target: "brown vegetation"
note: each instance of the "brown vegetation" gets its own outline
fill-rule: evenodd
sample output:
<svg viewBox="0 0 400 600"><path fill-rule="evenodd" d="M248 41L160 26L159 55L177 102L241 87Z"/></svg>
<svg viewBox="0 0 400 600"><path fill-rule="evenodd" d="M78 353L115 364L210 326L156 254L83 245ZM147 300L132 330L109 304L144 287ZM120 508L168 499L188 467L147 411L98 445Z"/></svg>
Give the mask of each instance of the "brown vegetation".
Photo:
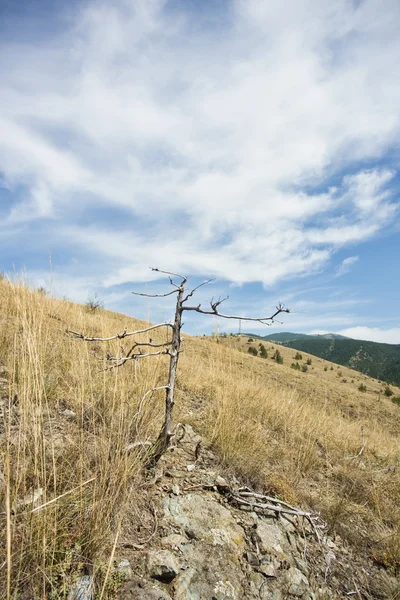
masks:
<svg viewBox="0 0 400 600"><path fill-rule="evenodd" d="M161 355L110 371L104 370L104 354L120 354L121 339L108 342L107 347L85 344L66 335L65 324L88 335L104 336L146 324L101 309L92 315L85 307L30 291L25 287L0 281L0 358L8 383L1 388L2 403L0 486L0 552L5 564L0 565L0 590L6 590L5 597L14 598L23 589L42 597L63 598L72 578L84 568L98 574L99 598L111 593L109 570L126 505L138 494L146 447L133 445L138 441L154 441L163 419L163 393L154 391L141 402L148 389L165 385L168 357ZM399 406L384 395L381 384L368 378L366 393L357 391L362 375L343 367L347 382L340 381L325 361L312 357L312 368L305 373L290 369L294 350L278 347L285 363L248 355L247 338L208 339L186 337L177 378L175 420L189 422L209 438L228 467L260 489L321 512L332 527L361 552L366 552L394 572L400 565L400 543ZM152 336L154 341L163 341L161 332Z"/></svg>

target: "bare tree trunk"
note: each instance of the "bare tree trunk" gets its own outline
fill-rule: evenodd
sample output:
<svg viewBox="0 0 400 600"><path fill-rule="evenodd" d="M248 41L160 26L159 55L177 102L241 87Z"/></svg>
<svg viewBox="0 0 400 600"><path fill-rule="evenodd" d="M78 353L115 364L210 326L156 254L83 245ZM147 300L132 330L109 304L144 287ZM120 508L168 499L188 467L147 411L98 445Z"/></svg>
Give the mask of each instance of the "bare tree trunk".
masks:
<svg viewBox="0 0 400 600"><path fill-rule="evenodd" d="M168 384L148 391L144 396L139 406L139 415L142 403L149 393L162 388L166 388L164 421L159 434L153 446L150 459L146 466L150 467L155 466L168 447L172 433L172 418L174 403L175 382L179 357L181 350L181 337L182 317L183 311L192 311L200 314L216 316L226 319L242 320L261 323L267 325L274 323L275 318L282 313L291 312L279 302L274 313L267 317L252 317L228 315L219 313L219 307L228 297L210 301L210 310L201 309L201 304L194 306L187 306L186 303L200 287L209 284L212 280L205 281L193 289L184 298L185 286L188 280L185 276L153 268L151 270L169 275L169 280L174 289L166 293L160 294L152 294L131 292L135 295L147 297L166 297L173 294L177 294L174 324L164 323L153 325L137 331L125 331L105 338L87 336L82 333L71 330L68 326L67 333L74 337L89 342L108 341L122 339L165 327L172 329L172 340L164 343L143 342L135 341L129 351L118 356L107 355L107 361L114 363L108 369L118 368L130 361L165 354L170 356ZM152 348L164 348L153 352L142 353L140 346L146 346ZM180 285L173 282L173 276L181 279ZM147 442L137 442L137 444L147 445Z"/></svg>
<svg viewBox="0 0 400 600"><path fill-rule="evenodd" d="M166 390L165 407L165 413L163 425L158 437L154 445L154 451L149 466L154 466L167 449L169 444L172 433L172 416L174 404L174 398L175 382L181 343L181 322L183 309L182 304L184 289L183 284L178 291L174 323L172 330L172 334L171 349L169 350L170 358L169 371L168 386Z"/></svg>

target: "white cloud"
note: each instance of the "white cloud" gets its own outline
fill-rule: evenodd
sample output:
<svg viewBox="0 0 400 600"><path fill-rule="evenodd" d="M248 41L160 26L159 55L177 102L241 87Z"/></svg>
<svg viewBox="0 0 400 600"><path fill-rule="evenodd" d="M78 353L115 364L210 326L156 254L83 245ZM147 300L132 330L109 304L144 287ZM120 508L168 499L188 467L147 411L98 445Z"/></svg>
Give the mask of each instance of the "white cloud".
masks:
<svg viewBox="0 0 400 600"><path fill-rule="evenodd" d="M378 342L393 344L400 344L400 328L396 328L382 329L377 327L359 326L343 329L337 332L342 335L356 339Z"/></svg>
<svg viewBox="0 0 400 600"><path fill-rule="evenodd" d="M359 257L357 256L350 256L343 260L341 264L339 266L336 273L336 277L339 277L349 272L353 266L354 265L359 261Z"/></svg>
<svg viewBox="0 0 400 600"><path fill-rule="evenodd" d="M11 208L7 223L51 217L55 220L48 238L62 239L67 248L83 248L103 262L102 283L108 285L149 278L148 263L197 274L207 273L238 282L261 281L269 286L281 279L320 272L338 248L373 237L393 219L395 213L390 187L394 173L384 168L360 169L356 162L380 160L397 142L399 134L400 80L393 76L400 61L398 2L387 0L384 12L378 0L351 3L344 0L276 3L259 0L234 0L231 25L216 33L191 29L185 16L170 15L168 2L159 0L88 2L62 34L39 44L0 42L2 94L0 98L0 169L9 188L26 187L26 197ZM334 188L313 194L309 191L331 176L357 169ZM125 230L115 230L112 210L127 210ZM86 207L91 210L93 224L79 224L75 215ZM111 211L98 222L96 207ZM146 226L135 227L136 219L145 219Z"/></svg>

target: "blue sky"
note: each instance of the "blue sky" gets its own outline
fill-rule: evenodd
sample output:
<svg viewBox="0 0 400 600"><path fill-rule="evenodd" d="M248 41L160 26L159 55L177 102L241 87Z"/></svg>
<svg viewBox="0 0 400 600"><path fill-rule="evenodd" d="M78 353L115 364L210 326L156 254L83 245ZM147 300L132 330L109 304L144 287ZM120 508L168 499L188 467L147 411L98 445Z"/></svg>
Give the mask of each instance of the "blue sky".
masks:
<svg viewBox="0 0 400 600"><path fill-rule="evenodd" d="M83 302L96 292L108 308L155 321L173 318L169 300L150 302L132 296L131 290L161 291L164 282L149 270L149 266L185 273L196 286L203 278L216 277L214 285L199 290L198 302L226 293L230 294L224 310L255 317L271 314L277 301L283 301L293 310L276 329L309 332L338 332L363 339L400 343L399 291L400 223L399 215L400 129L400 2L387 0L384 6L377 0L303 0L272 1L256 0L125 0L85 1L33 0L21 3L3 0L0 9L0 269L12 277L24 270L33 286L51 287L54 294ZM185 329L194 334L209 333L217 322L191 314ZM237 324L220 320L220 331L237 331Z"/></svg>

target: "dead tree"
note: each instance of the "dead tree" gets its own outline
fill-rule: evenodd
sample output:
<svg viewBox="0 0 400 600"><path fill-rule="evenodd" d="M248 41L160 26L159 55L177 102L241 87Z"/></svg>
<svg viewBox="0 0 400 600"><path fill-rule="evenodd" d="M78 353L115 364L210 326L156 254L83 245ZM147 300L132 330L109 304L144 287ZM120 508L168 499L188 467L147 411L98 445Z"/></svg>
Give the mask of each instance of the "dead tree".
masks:
<svg viewBox="0 0 400 600"><path fill-rule="evenodd" d="M147 392L141 401L149 394L157 390L166 389L164 421L158 436L151 449L149 465L154 466L168 448L172 434L172 423L176 374L182 342L181 336L182 322L182 316L185 311L191 311L206 315L218 316L219 318L255 322L270 325L275 322L275 318L282 313L290 313L280 302L271 316L258 318L224 314L219 311L219 307L228 297L221 298L217 300L211 299L208 309L202 308L201 304L192 306L187 304L189 300L199 288L212 282L212 279L205 281L185 294L187 277L178 274L160 270L152 267L153 271L167 275L173 289L163 294L152 294L133 292L134 295L153 298L160 297L165 297L176 294L176 300L175 315L173 323L162 323L129 333L126 329L121 333L105 338L89 337L68 328L68 333L87 342L99 342L125 338L163 328L169 328L171 332L171 340L161 343L154 343L151 339L147 342L135 342L127 353L117 357L107 354L106 359L111 365L107 368L112 369L120 367L130 361L164 354L169 356L169 368L168 383L164 386L152 389ZM160 348L153 352L142 352L141 347ZM177 284L173 278L178 279Z"/></svg>

